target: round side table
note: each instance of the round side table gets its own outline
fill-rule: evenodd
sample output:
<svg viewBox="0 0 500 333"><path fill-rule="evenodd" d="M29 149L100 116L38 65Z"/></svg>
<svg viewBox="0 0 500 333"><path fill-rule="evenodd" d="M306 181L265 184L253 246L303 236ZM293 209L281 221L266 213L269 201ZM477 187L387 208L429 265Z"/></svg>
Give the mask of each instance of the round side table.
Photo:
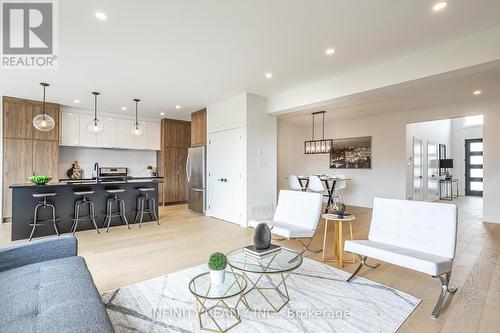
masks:
<svg viewBox="0 0 500 333"><path fill-rule="evenodd" d="M352 260L344 260L344 250L343 227L343 223L349 223L350 235L350 239L353 240L352 221L356 219L355 215L349 214L345 215L341 219L338 215L330 214L323 214L322 216L325 220L325 227L323 245L323 249L322 262L333 262L338 263L339 267L343 267L343 263L355 263L355 257L353 252L352 255ZM335 230L335 236L333 244L334 258L326 258L325 256L327 240L327 235L329 222L333 222Z"/></svg>

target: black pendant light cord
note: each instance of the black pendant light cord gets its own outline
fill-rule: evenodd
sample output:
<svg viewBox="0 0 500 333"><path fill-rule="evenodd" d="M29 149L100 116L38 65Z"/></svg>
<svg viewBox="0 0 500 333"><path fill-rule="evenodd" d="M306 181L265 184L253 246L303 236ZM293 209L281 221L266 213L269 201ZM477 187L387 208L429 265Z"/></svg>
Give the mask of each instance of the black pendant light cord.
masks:
<svg viewBox="0 0 500 333"><path fill-rule="evenodd" d="M45 119L46 112L45 112L46 94L46 87L50 86L49 85L48 83L41 82L40 84L43 88L43 92L42 109L42 114L44 117Z"/></svg>
<svg viewBox="0 0 500 333"><path fill-rule="evenodd" d="M141 100L137 99L134 99L135 103L135 127L137 131L138 128L138 102Z"/></svg>
<svg viewBox="0 0 500 333"><path fill-rule="evenodd" d="M94 96L94 125L97 126L97 120L98 122L97 115L97 108L98 100L97 102L98 96L101 94L98 92L92 92L92 93Z"/></svg>

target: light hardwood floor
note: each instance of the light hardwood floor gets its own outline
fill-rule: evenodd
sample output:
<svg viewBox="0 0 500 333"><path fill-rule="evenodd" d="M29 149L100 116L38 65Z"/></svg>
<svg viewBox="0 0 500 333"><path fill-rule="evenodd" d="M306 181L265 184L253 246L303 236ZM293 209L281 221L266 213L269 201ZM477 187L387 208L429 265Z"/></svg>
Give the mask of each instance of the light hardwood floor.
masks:
<svg viewBox="0 0 500 333"><path fill-rule="evenodd" d="M400 332L500 332L500 265L497 259L500 252L500 225L481 223L482 202L480 198L467 197L458 199L454 202L459 206L460 218L456 261L451 283L459 285L459 291L452 297L448 297L445 309L437 320L431 320L430 314L436 302L440 288L439 281L428 276L385 263L376 269L363 269L361 276L387 285L421 298L422 302L401 328ZM252 230L214 219L187 213L185 205L161 207L161 225L146 224L140 229L134 225L130 231L123 227L112 228L109 233L97 234L93 231L78 232L79 254L85 258L98 288L101 292L204 263L211 252L218 251L225 252L252 242ZM369 229L371 209L350 207L348 211L356 214L357 220L353 223L355 239L366 239ZM10 224L2 224L0 228L0 246L10 245ZM324 225L322 221L312 246L316 248L321 246ZM290 248L301 249L297 241L285 241L280 243ZM356 266L348 263L343 269L352 272ZM307 255L313 259L320 260L321 255Z"/></svg>

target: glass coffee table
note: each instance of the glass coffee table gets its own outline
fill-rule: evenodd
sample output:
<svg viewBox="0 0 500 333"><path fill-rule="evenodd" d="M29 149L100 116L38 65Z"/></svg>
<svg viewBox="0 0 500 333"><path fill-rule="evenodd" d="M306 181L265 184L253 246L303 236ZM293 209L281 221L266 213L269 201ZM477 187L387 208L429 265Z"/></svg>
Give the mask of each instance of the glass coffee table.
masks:
<svg viewBox="0 0 500 333"><path fill-rule="evenodd" d="M242 300L249 310L255 311L278 312L288 303L290 299L286 284L286 280L293 271L302 265L303 259L301 255L294 251L284 248L277 252L260 259L254 257L245 253L242 248L227 253L228 264L232 272L240 271L250 284L250 288L244 292ZM268 306L262 307L262 299L266 302Z"/></svg>
<svg viewBox="0 0 500 333"><path fill-rule="evenodd" d="M196 301L199 325L201 330L216 332L226 332L240 323L241 319L237 310L238 305L242 301L247 284L245 277L239 273L229 272L225 272L225 280L223 284L217 285L211 284L209 271L194 277L189 283L189 289ZM236 301L234 306L228 304L231 299ZM205 320L203 320L203 316L206 316Z"/></svg>

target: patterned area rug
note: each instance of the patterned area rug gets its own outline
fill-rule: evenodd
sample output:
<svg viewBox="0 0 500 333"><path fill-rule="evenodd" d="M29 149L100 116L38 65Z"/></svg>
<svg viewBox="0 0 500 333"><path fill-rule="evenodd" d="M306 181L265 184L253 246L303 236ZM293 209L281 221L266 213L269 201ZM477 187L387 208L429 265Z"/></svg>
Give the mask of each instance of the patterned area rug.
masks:
<svg viewBox="0 0 500 333"><path fill-rule="evenodd" d="M395 332L418 305L421 300L400 291L366 279L357 277L351 284L345 282L349 274L327 265L305 258L303 264L286 280L290 301L278 314L264 311L248 311L241 302L238 306L238 311L242 322L229 332L312 332ZM188 283L195 276L208 270L205 264L128 286L106 293L102 297L116 332L200 332L195 301L188 288ZM251 292L246 300L251 304L264 304L265 300L257 293ZM224 323L229 325L231 320L224 311L213 314ZM203 325L211 325L209 318L203 318ZM272 279L268 279L268 283L273 284ZM236 300L229 306L235 306Z"/></svg>

